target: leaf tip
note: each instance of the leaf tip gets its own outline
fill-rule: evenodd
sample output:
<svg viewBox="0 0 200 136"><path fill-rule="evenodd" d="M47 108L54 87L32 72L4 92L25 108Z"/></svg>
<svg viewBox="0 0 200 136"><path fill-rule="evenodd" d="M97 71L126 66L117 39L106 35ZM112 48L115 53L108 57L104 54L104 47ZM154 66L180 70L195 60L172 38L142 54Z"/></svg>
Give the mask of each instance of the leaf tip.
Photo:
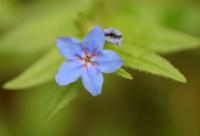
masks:
<svg viewBox="0 0 200 136"><path fill-rule="evenodd" d="M120 68L120 69L116 71L116 73L117 75L122 77L126 79L133 80L133 76L128 72L124 69L122 68Z"/></svg>
<svg viewBox="0 0 200 136"><path fill-rule="evenodd" d="M187 80L185 76L183 75L182 75L179 81L179 82L183 83L187 83Z"/></svg>
<svg viewBox="0 0 200 136"><path fill-rule="evenodd" d="M175 78L172 78L175 80L181 83L187 83L187 79L186 78L182 73L177 70L177 73Z"/></svg>
<svg viewBox="0 0 200 136"><path fill-rule="evenodd" d="M5 89L17 89L17 86L11 81L9 81L5 83L4 82L3 87Z"/></svg>
<svg viewBox="0 0 200 136"><path fill-rule="evenodd" d="M13 78L15 79L11 79L11 80L4 83L3 86L4 89L12 90L25 89L27 88L26 81L25 83L22 79L22 81L17 78Z"/></svg>

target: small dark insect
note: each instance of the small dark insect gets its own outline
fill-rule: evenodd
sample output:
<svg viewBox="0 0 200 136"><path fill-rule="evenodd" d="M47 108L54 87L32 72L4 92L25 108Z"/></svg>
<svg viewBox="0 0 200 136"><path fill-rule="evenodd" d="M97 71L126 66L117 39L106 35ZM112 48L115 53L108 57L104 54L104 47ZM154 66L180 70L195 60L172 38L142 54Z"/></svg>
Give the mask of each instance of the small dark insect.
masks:
<svg viewBox="0 0 200 136"><path fill-rule="evenodd" d="M121 45L122 39L122 33L117 29L110 27L111 28L104 29L104 33L106 38L106 42L113 44L117 44L118 46Z"/></svg>

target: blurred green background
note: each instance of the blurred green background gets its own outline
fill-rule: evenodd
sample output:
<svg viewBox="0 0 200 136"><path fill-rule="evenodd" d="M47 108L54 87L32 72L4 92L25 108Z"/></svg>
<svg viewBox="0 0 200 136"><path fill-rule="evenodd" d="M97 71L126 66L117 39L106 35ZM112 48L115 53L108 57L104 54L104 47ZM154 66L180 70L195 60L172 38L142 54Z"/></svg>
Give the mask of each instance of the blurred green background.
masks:
<svg viewBox="0 0 200 136"><path fill-rule="evenodd" d="M171 53L162 55L172 62L187 78L188 82L184 84L179 83L133 70L128 70L134 75L134 80L130 81L116 76L106 75L106 77L102 95L97 97L91 97L86 91L82 91L78 97L51 121L46 126L40 126L49 106L63 88L58 89L54 82L44 84L30 89L13 91L1 88L0 93L0 136L34 136L38 135L55 136L158 136L200 136L200 63L200 49ZM57 37L64 35L77 35L81 36L82 25L87 25L87 21L76 16L82 14L88 18L92 18L96 23L105 24L114 16L132 16L138 18L144 22L153 24L187 33L200 38L200 0L115 0L102 1L92 0L7 0L0 0L0 85L16 76L30 66L51 48L55 48L54 43ZM130 25L132 23L121 20L125 24Z"/></svg>

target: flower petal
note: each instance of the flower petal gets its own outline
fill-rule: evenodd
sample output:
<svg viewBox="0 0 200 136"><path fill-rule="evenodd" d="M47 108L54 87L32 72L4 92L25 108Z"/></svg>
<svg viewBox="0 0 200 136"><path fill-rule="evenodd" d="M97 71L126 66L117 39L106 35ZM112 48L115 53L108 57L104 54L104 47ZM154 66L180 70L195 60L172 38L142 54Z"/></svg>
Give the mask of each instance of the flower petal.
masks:
<svg viewBox="0 0 200 136"><path fill-rule="evenodd" d="M57 47L58 47L61 54L62 55L66 58L70 59L71 58L75 57L76 55L80 55L81 53L81 44L79 43L81 43L78 39L74 38L63 37L59 38L56 42Z"/></svg>
<svg viewBox="0 0 200 136"><path fill-rule="evenodd" d="M101 50L103 47L105 43L105 37L104 32L102 28L98 26L96 26L96 27L92 29L84 39L83 41L83 45L92 53L95 51Z"/></svg>
<svg viewBox="0 0 200 136"><path fill-rule="evenodd" d="M100 53L100 55L96 57L95 61L99 70L104 73L112 73L114 72L122 66L123 62L123 61L119 55L115 52L110 50L103 50L101 55Z"/></svg>
<svg viewBox="0 0 200 136"><path fill-rule="evenodd" d="M57 74L55 79L58 85L59 84L61 86L68 85L68 84L76 81L81 76L82 72L81 63L80 63L77 61L67 61L63 63L60 68L58 73Z"/></svg>
<svg viewBox="0 0 200 136"><path fill-rule="evenodd" d="M84 86L88 91L90 93L94 96L100 95L102 90L103 80L103 76L101 72L97 70L95 66L89 65L91 66L88 66L87 70L86 68L82 76L82 81Z"/></svg>

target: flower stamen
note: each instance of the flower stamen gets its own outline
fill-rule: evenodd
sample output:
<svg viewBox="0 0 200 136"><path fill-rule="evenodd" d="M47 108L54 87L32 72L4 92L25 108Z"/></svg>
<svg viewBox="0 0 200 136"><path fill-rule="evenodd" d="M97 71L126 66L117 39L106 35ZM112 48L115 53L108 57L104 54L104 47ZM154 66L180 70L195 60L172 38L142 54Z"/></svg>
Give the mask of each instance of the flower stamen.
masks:
<svg viewBox="0 0 200 136"><path fill-rule="evenodd" d="M89 64L95 65L95 62L93 62L94 57L96 57L96 54L93 54L91 55L87 53L88 54L83 55L85 56L79 58L79 60L83 62L83 67L87 67L88 63Z"/></svg>
<svg viewBox="0 0 200 136"><path fill-rule="evenodd" d="M90 63L92 58L92 56L87 56L84 58L85 62L86 63Z"/></svg>

